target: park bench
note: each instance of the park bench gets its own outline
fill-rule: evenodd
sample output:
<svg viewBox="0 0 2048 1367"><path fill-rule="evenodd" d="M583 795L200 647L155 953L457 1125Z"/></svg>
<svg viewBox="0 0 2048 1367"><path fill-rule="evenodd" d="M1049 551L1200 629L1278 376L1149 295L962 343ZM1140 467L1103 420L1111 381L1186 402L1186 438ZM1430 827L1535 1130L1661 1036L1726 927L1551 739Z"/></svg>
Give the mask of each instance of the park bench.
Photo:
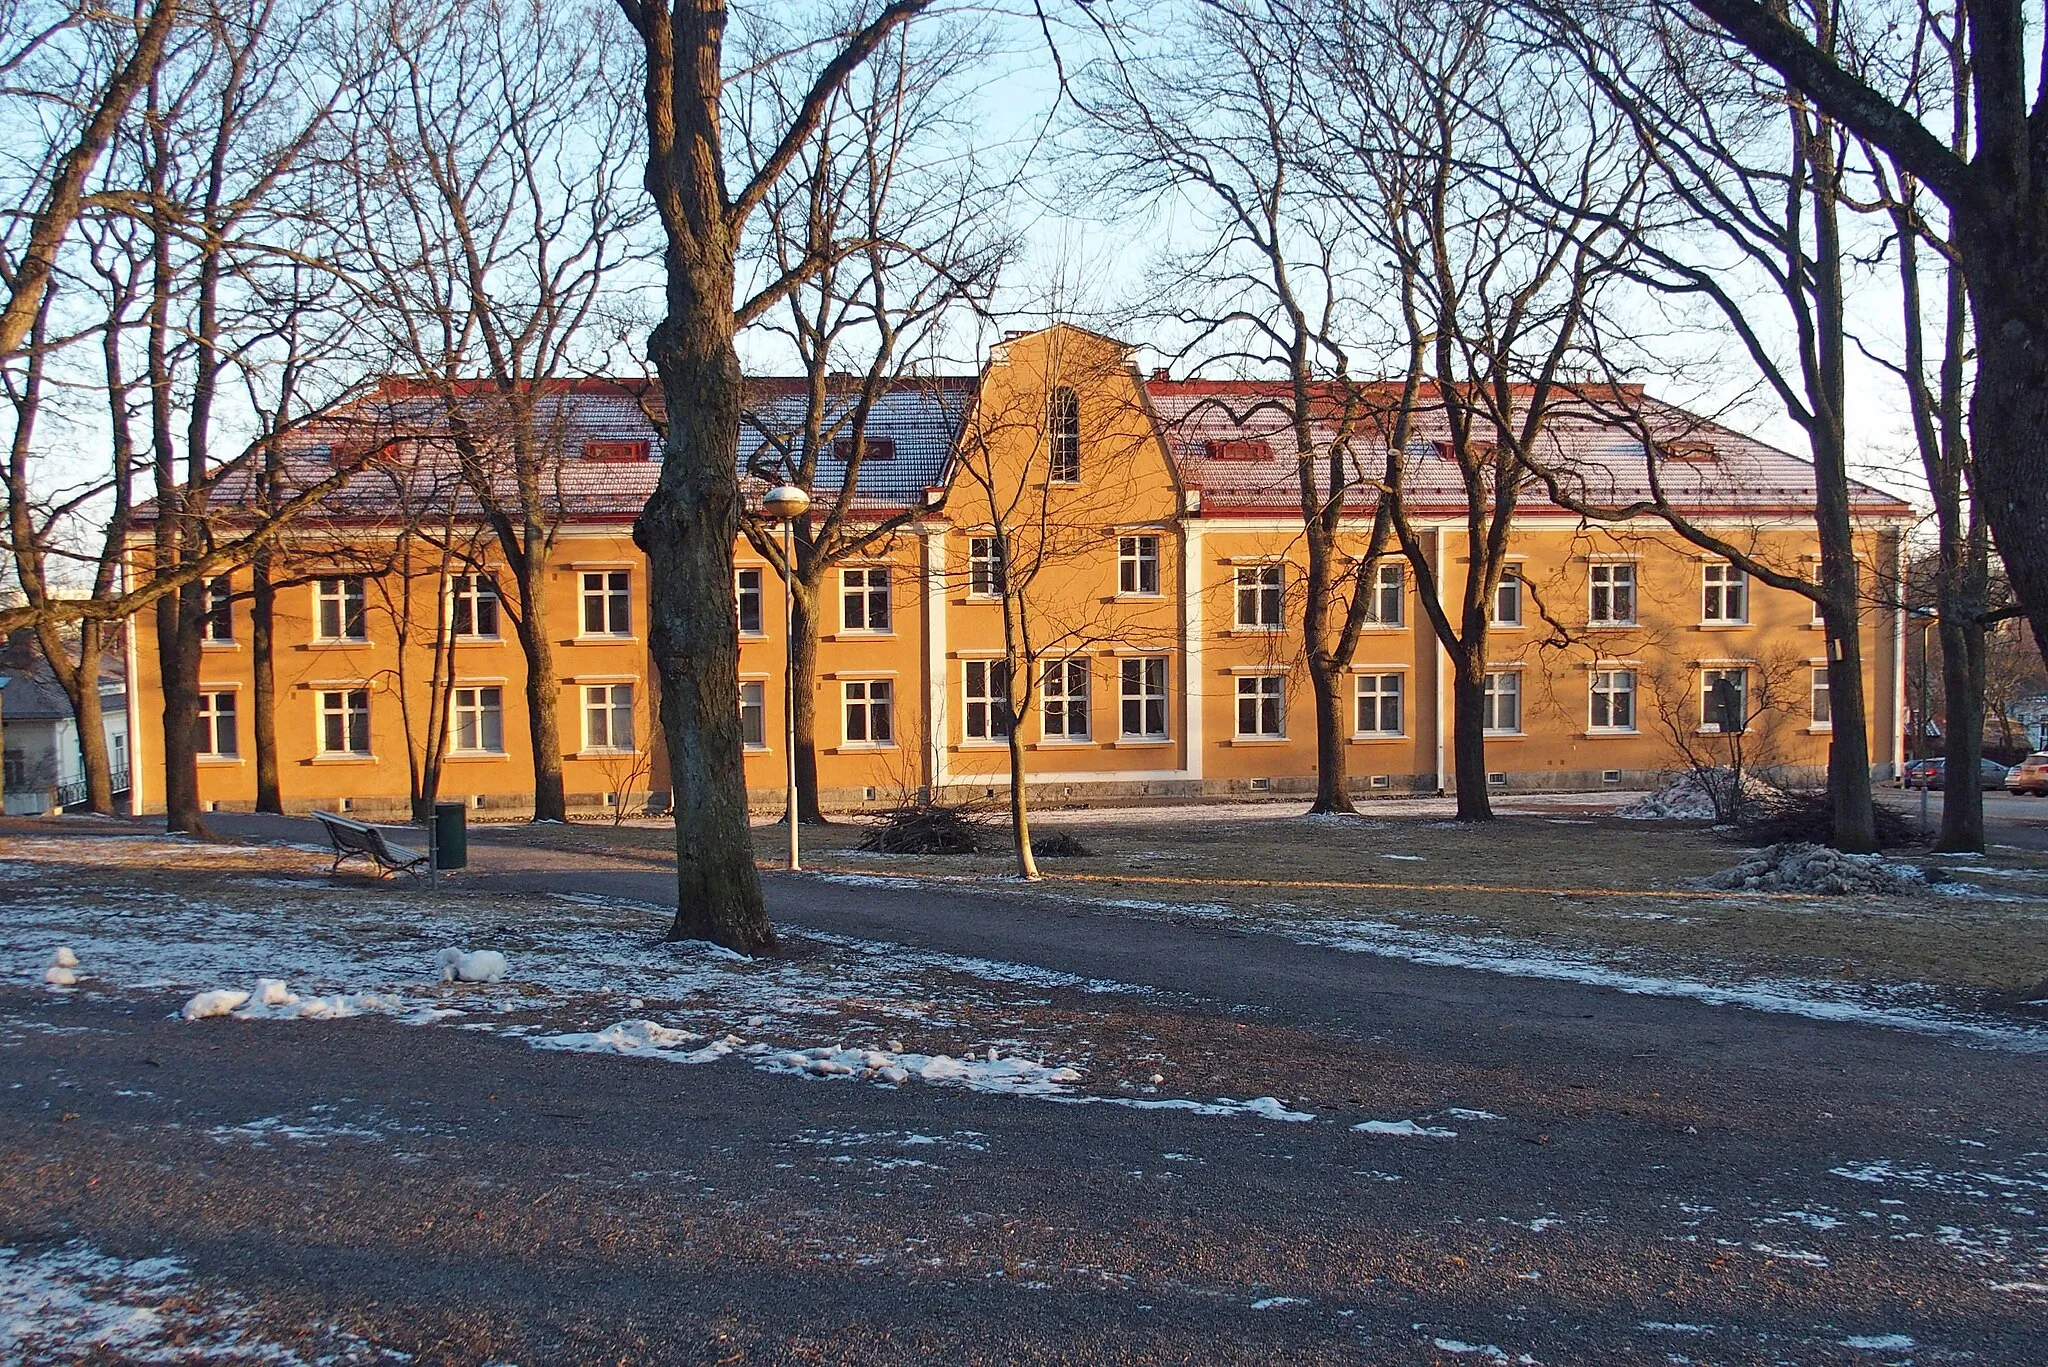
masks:
<svg viewBox="0 0 2048 1367"><path fill-rule="evenodd" d="M428 856L388 843L382 828L352 820L334 813L316 811L311 814L321 823L337 855L330 872L337 872L344 862L354 858L366 858L376 866L381 876L402 872L417 877L428 862Z"/></svg>

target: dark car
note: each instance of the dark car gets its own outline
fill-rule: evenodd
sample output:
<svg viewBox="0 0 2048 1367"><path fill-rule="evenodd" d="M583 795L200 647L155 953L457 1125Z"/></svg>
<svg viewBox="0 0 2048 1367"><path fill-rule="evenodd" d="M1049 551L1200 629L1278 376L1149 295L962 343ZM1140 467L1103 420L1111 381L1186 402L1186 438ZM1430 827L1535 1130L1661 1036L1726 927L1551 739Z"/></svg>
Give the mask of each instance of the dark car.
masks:
<svg viewBox="0 0 2048 1367"><path fill-rule="evenodd" d="M1943 791L1945 776L1945 757L1933 757L1910 762L1902 771L1900 783L1903 788L1912 789L1924 787L1932 791ZM2008 786L2008 767L1991 760L1980 760L1979 789L1986 791L1995 791Z"/></svg>
<svg viewBox="0 0 2048 1367"><path fill-rule="evenodd" d="M2048 752L2035 752L2027 756L2009 771L2004 781L2004 788L2010 793L2048 796Z"/></svg>

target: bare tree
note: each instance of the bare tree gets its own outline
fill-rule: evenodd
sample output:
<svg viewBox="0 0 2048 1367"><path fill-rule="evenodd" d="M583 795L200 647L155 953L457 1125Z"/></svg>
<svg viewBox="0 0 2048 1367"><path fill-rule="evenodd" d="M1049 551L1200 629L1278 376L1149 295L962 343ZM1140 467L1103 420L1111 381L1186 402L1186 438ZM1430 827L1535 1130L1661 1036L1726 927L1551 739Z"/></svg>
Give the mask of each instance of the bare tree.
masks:
<svg viewBox="0 0 2048 1367"><path fill-rule="evenodd" d="M1694 0L1693 7L1842 126L1885 153L1948 208L1956 260L1967 285L1976 338L1976 367L1968 417L1976 494L2038 647L2048 653L2048 486L2042 482L2043 433L2048 431L2048 348L2041 336L2048 310L2048 181L2039 174L2048 129L2029 73L2041 66L2041 29L2023 0L1974 0L1957 11L1922 5L1924 22L1946 24L1947 40L1970 75L1966 90L1949 85L1951 99L1968 104L1969 143L1959 149L1947 100L1916 101L1917 89L1885 93L1883 78L1858 62L1859 48L1835 45L1837 22L1815 29L1808 14L1772 0Z"/></svg>
<svg viewBox="0 0 2048 1367"><path fill-rule="evenodd" d="M791 683L800 820L820 823L815 735L815 694L820 613L838 566L874 554L927 510L917 489L899 509L882 514L861 494L868 458L893 459L895 438L868 436L908 406L956 427L967 400L966 386L937 377L938 361L957 314L985 309L1011 245L1001 182L975 153L962 89L988 56L988 43L955 25L926 37L899 29L832 97L787 175L770 188L747 257L768 278L798 277L781 306L761 316L753 330L782 339L800 362L797 386L752 386L744 421L753 439L747 473L771 484L793 484L814 494L811 510L794 528L795 567L787 564L777 523L750 509L742 525L747 537L792 592ZM787 90L797 73L769 60L756 68L734 122L755 156L765 156L801 93ZM783 34L755 34L753 48L770 48ZM815 271L798 267L829 243Z"/></svg>
<svg viewBox="0 0 2048 1367"><path fill-rule="evenodd" d="M723 51L728 9L720 0L618 0L644 51L647 183L664 236L666 315L648 341L665 397L666 425L661 479L635 530L649 558L652 596L651 650L662 681L662 711L676 801L678 904L674 938L705 938L745 952L775 948L751 852L737 697L738 649L733 550L742 519L736 448L745 397L734 334L778 303L830 255L824 243L743 300L736 295L739 243L757 209L809 141L836 91L897 29L931 6L932 0L895 0L823 40L824 64L736 191L730 190L722 121L726 76Z"/></svg>
<svg viewBox="0 0 2048 1367"><path fill-rule="evenodd" d="M1300 612L1302 652L1313 694L1317 744L1315 812L1350 812L1345 680L1373 606L1373 586L1392 534L1393 500L1377 493L1398 486L1422 352L1419 335L1408 348L1406 386L1397 394L1352 378L1353 347L1373 340L1371 244L1351 217L1332 203L1332 157L1320 120L1328 91L1301 28L1317 17L1286 0L1225 0L1198 8L1191 22L1150 45L1130 31L1111 31L1111 53L1077 92L1089 134L1075 158L1088 194L1125 210L1191 200L1203 218L1195 243L1157 263L1145 294L1171 302L1136 308L1138 318L1171 323L1184 335L1178 352L1233 371L1279 376L1279 384L1236 406L1217 398L1231 427L1267 431L1291 454L1307 573L1288 601Z"/></svg>
<svg viewBox="0 0 2048 1367"><path fill-rule="evenodd" d="M361 153L346 169L353 201L350 247L370 309L400 367L418 374L418 394L448 434L511 580L514 626L524 657L536 820L566 820L547 568L561 514L560 475L575 438L574 377L599 366L617 339L619 271L638 255L644 204L623 173L637 155L636 121L622 95L631 65L610 31L585 11L528 0L502 5L477 1L427 13L396 5L379 13L390 56L361 109Z"/></svg>
<svg viewBox="0 0 2048 1367"><path fill-rule="evenodd" d="M1531 453L1553 499L1589 518L1657 516L1690 543L1724 558L1761 583L1814 601L1826 629L1831 710L1828 777L1834 841L1841 849L1866 852L1877 848L1860 623L1867 609L1848 472L1845 218L1853 217L1848 162L1854 151L1844 129L1798 94L1760 84L1676 22L1610 32L1581 25L1569 10L1540 10L1548 34L1561 36L1585 62L1593 84L1631 126L1650 157L1658 199L1681 207L1675 221L1641 224L1629 232L1632 276L1655 296L1704 304L1731 330L1770 394L1805 435L1813 467L1819 573L1810 574L1717 531L1678 505L1705 492L1696 478L1671 475L1666 458L1685 445L1686 432L1672 430L1674 414L1617 384L1595 407L1634 430L1642 442L1650 496L1618 506L1601 500L1598 475L1562 468L1552 452ZM1830 49L1845 39L1824 6L1800 11Z"/></svg>

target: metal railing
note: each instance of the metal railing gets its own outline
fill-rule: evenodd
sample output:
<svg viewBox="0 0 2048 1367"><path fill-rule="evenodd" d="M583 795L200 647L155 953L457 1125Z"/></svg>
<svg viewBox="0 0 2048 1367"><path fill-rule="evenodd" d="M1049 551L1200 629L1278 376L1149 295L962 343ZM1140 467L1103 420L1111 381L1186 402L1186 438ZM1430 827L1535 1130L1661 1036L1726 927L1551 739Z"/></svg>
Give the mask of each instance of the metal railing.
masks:
<svg viewBox="0 0 2048 1367"><path fill-rule="evenodd" d="M67 810L72 807L84 805L87 801L88 787L86 779L82 777L76 780L56 785L56 805L59 810ZM130 787L130 771L124 767L110 771L112 796L119 797L126 794Z"/></svg>

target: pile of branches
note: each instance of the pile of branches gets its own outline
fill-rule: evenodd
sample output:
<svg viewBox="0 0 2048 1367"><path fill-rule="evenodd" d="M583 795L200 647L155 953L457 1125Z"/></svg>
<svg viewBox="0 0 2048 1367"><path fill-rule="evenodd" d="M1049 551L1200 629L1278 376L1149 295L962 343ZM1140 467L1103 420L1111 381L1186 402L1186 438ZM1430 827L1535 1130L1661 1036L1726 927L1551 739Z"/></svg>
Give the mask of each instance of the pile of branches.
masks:
<svg viewBox="0 0 2048 1367"><path fill-rule="evenodd" d="M986 847L993 832L971 808L950 806L927 801L905 803L885 812L856 847L863 851L886 854L941 855L975 854Z"/></svg>
<svg viewBox="0 0 2048 1367"><path fill-rule="evenodd" d="M1070 832L1055 831L1047 834L1032 837L1031 845L1034 856L1040 858L1083 858L1092 857L1094 852Z"/></svg>
<svg viewBox="0 0 2048 1367"><path fill-rule="evenodd" d="M1760 847L1791 843L1832 845L1834 834L1833 812L1828 794L1823 790L1781 790L1762 800L1748 802L1731 835L1742 844ZM1881 849L1917 844L1922 836L1916 823L1905 815L1883 805L1875 805L1875 828Z"/></svg>

